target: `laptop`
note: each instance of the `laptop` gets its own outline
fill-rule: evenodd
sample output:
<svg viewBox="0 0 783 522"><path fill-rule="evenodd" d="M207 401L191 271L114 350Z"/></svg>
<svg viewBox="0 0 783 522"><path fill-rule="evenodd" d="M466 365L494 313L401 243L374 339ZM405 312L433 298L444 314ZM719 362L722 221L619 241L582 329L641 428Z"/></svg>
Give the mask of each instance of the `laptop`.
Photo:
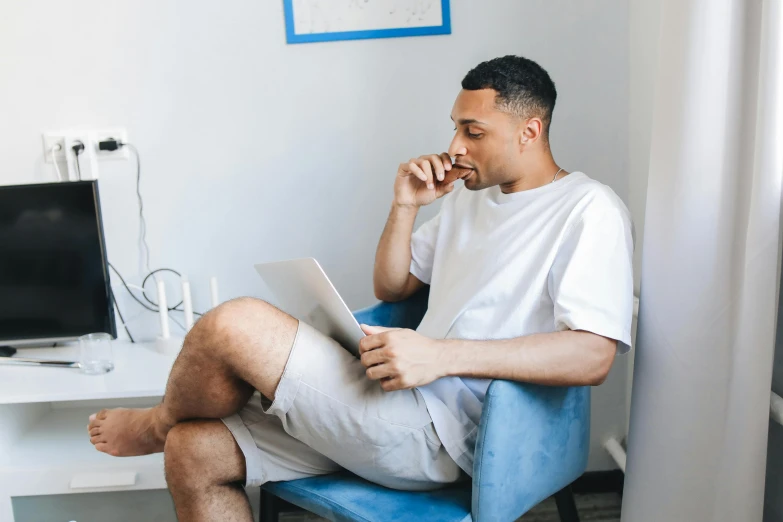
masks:
<svg viewBox="0 0 783 522"><path fill-rule="evenodd" d="M281 309L292 316L309 324L330 338L334 339L355 356L359 358L359 341L365 335L355 318L315 258L303 258L254 265L256 270L276 297Z"/></svg>

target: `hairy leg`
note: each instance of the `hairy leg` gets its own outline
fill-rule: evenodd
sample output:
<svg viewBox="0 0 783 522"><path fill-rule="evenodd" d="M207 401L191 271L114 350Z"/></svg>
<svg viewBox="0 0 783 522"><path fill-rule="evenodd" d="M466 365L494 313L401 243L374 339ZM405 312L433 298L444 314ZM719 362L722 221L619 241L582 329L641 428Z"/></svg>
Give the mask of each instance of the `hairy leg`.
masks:
<svg viewBox="0 0 783 522"><path fill-rule="evenodd" d="M92 442L98 450L116 456L133 456L163 451L168 431L179 422L191 419L217 419L237 412L248 400L255 389L271 400L280 380L296 335L298 320L261 300L250 298L240 298L223 304L204 315L187 336L183 347L173 366L162 403L150 409L121 409L103 410L91 416L88 428Z"/></svg>
<svg viewBox="0 0 783 522"><path fill-rule="evenodd" d="M230 431L218 419L178 423L168 434L164 450L166 480L176 508L178 520L189 521L253 521L249 502L242 485L245 479L245 460Z"/></svg>

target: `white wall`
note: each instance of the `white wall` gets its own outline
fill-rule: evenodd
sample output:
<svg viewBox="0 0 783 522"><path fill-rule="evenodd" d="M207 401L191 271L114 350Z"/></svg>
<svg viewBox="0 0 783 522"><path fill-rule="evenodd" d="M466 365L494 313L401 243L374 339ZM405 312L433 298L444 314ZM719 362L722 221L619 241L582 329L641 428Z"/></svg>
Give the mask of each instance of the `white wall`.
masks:
<svg viewBox="0 0 783 522"><path fill-rule="evenodd" d="M628 156L628 9L625 0L452 1L453 35L286 46L281 1L193 2L12 0L0 3L0 184L41 182L53 179L52 167L42 162L41 132L77 126L124 126L143 157L142 183L153 267L170 266L191 275L197 310L207 306L206 277L219 276L223 298L249 294L270 298L251 267L254 262L301 256L318 257L352 309L372 303L371 274L375 248L391 203L394 171L398 162L423 153L446 150L453 129L448 114L464 73L480 61L512 52L538 60L556 81L560 96L551 135L557 161L569 170L580 169L613 187L626 200L629 193ZM130 279L138 283L137 222L133 162L101 163L101 191L109 258ZM624 431L625 360L620 359L610 380L593 394L595 449L604 433ZM141 312L118 290L121 307L133 318L131 328L143 337L154 333L155 318ZM591 469L612 467L600 449L593 450ZM421 218L431 217L437 208L426 208Z"/></svg>

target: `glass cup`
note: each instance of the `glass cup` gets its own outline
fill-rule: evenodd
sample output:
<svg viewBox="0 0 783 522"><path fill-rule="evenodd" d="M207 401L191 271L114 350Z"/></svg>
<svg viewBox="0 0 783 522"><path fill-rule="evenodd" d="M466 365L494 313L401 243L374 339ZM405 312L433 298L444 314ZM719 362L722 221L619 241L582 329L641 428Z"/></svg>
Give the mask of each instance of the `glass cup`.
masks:
<svg viewBox="0 0 783 522"><path fill-rule="evenodd" d="M90 375L96 375L108 373L114 369L114 363L112 349L112 336L107 333L92 333L79 337L80 351L80 368L82 373Z"/></svg>

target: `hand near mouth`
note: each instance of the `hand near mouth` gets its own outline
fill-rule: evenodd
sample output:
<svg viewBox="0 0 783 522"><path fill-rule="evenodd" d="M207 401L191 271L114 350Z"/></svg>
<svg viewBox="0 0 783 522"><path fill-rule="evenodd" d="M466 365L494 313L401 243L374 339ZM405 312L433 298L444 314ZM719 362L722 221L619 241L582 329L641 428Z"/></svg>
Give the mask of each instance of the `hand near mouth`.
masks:
<svg viewBox="0 0 783 522"><path fill-rule="evenodd" d="M471 174L474 170L466 165L458 164L454 165L448 153L444 152L440 154L431 154L412 159L399 165L395 182L395 204L402 207L417 208L429 204L453 190L455 181Z"/></svg>
<svg viewBox="0 0 783 522"><path fill-rule="evenodd" d="M438 182L443 185L447 185L456 181L456 180L463 179L469 175L473 172L472 168L462 164L456 163L452 167L450 171L447 172L442 182Z"/></svg>

